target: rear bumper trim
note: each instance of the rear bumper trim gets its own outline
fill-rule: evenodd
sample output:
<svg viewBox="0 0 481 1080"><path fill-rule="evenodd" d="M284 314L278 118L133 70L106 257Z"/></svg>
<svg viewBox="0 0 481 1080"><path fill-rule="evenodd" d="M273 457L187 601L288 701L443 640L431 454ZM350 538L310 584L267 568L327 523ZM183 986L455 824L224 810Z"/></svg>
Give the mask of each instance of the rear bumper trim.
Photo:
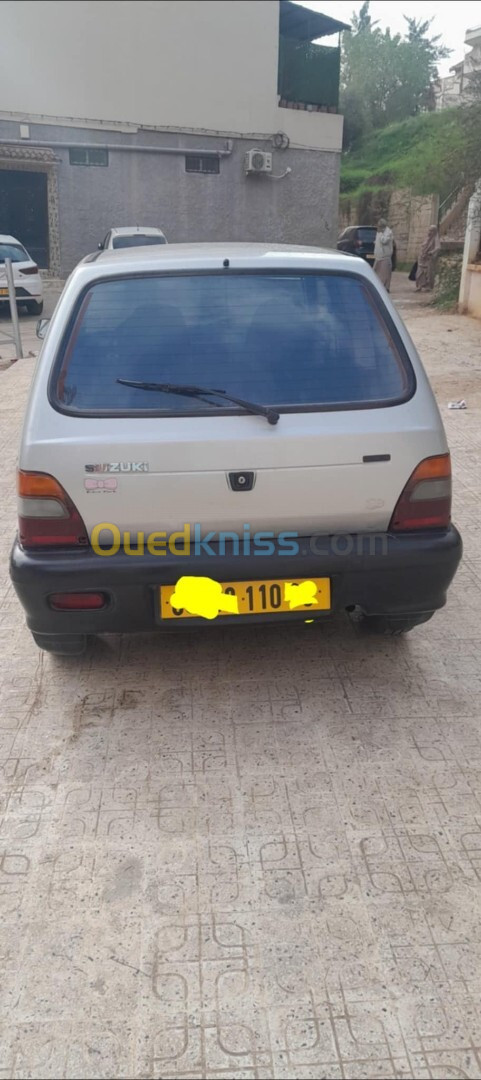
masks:
<svg viewBox="0 0 481 1080"><path fill-rule="evenodd" d="M447 530L376 537L376 544L368 534L340 538L324 536L308 537L300 540L300 552L292 556L281 550L269 556L224 554L188 556L167 554L163 556L130 556L123 551L109 557L99 557L91 549L65 552L27 552L15 541L11 556L11 577L18 596L25 610L28 627L39 633L88 634L145 631L159 628L158 591L161 584L173 584L183 575L207 576L219 581L327 577L331 579L332 613L356 606L367 614L417 614L435 611L445 604L447 590L454 576L462 554L462 541L454 525ZM74 612L52 611L47 600L52 592L103 591L110 597L108 607L99 610ZM197 618L160 622L166 631L245 622L303 619L306 611L279 615L223 617L210 621Z"/></svg>

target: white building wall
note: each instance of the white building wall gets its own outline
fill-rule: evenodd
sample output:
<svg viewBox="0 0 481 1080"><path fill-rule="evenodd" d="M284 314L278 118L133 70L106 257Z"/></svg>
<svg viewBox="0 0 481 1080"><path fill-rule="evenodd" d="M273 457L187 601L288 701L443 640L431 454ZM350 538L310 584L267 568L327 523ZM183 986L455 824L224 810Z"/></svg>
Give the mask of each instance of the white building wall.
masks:
<svg viewBox="0 0 481 1080"><path fill-rule="evenodd" d="M463 259L459 301L460 312L481 318L481 263L477 262L481 245L481 180L479 180L469 204Z"/></svg>
<svg viewBox="0 0 481 1080"><path fill-rule="evenodd" d="M278 0L41 0L2 0L1 9L0 56L0 115L18 114L101 122L116 122L157 127L236 134L265 135L284 130L294 146L339 151L342 140L342 118L336 115L278 108L277 99L278 32L279 10Z"/></svg>
<svg viewBox="0 0 481 1080"><path fill-rule="evenodd" d="M435 91L436 109L442 109L464 104L469 100L469 75L481 72L481 26L466 30L465 45L470 47L470 52L466 53L463 61L452 68L453 74L437 80Z"/></svg>

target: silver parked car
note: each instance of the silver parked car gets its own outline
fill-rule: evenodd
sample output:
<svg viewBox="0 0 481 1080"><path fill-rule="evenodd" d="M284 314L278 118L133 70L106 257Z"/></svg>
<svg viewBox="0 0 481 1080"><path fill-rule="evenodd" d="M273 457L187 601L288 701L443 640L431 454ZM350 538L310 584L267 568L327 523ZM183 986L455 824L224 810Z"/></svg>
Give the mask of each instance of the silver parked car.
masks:
<svg viewBox="0 0 481 1080"><path fill-rule="evenodd" d="M327 619L333 612L348 612L361 629L397 635L427 621L443 604L461 556L461 538L452 523L450 457L440 414L417 352L393 305L365 261L318 249L245 244L198 244L104 252L79 264L69 279L43 344L28 405L19 457L19 522L10 571L37 645L55 652L81 652L88 635L161 629L165 631L263 621Z"/></svg>

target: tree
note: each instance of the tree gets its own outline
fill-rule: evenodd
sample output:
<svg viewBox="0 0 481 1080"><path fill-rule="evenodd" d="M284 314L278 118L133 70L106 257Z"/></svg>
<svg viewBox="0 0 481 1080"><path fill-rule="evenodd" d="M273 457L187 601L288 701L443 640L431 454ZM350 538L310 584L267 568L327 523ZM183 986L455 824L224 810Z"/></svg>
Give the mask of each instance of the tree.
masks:
<svg viewBox="0 0 481 1080"><path fill-rule="evenodd" d="M382 31L371 18L369 0L365 0L357 14L352 16L352 31L343 34L341 78L341 107L345 117L345 145L348 149L369 131L406 118L432 106L433 102L432 86L437 74L437 62L451 51L440 43L439 35L429 36L431 20L424 21L408 18L406 35L397 34L392 36L389 29Z"/></svg>
<svg viewBox="0 0 481 1080"><path fill-rule="evenodd" d="M441 35L436 35L433 37L428 37L428 33L430 29L433 19L423 21L404 16L407 26L407 34L406 41L411 44L421 49L426 55L430 63L430 74L432 79L437 78L437 66L439 61L448 57L451 51L448 47L441 44Z"/></svg>
<svg viewBox="0 0 481 1080"><path fill-rule="evenodd" d="M404 16L407 26L407 35L405 40L413 47L413 54L420 58L429 72L429 84L421 95L419 106L431 110L435 108L434 84L438 76L438 65L439 61L448 57L451 51L448 47L441 43L441 35L428 36L433 19L423 21Z"/></svg>
<svg viewBox="0 0 481 1080"><path fill-rule="evenodd" d="M365 0L360 9L359 14L353 13L352 18L352 28L355 33L366 31L370 31L379 24L376 20L373 24L369 9L370 7L370 0Z"/></svg>

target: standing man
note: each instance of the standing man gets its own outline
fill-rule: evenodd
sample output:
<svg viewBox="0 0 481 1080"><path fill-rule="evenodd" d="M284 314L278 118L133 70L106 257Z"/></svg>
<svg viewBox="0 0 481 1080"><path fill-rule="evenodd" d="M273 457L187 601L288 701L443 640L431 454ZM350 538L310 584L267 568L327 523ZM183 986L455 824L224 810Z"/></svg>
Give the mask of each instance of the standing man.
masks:
<svg viewBox="0 0 481 1080"><path fill-rule="evenodd" d="M389 293L390 289L392 269L392 260L394 245L394 239L392 230L388 226L386 219L382 218L378 222L374 251L374 270Z"/></svg>

